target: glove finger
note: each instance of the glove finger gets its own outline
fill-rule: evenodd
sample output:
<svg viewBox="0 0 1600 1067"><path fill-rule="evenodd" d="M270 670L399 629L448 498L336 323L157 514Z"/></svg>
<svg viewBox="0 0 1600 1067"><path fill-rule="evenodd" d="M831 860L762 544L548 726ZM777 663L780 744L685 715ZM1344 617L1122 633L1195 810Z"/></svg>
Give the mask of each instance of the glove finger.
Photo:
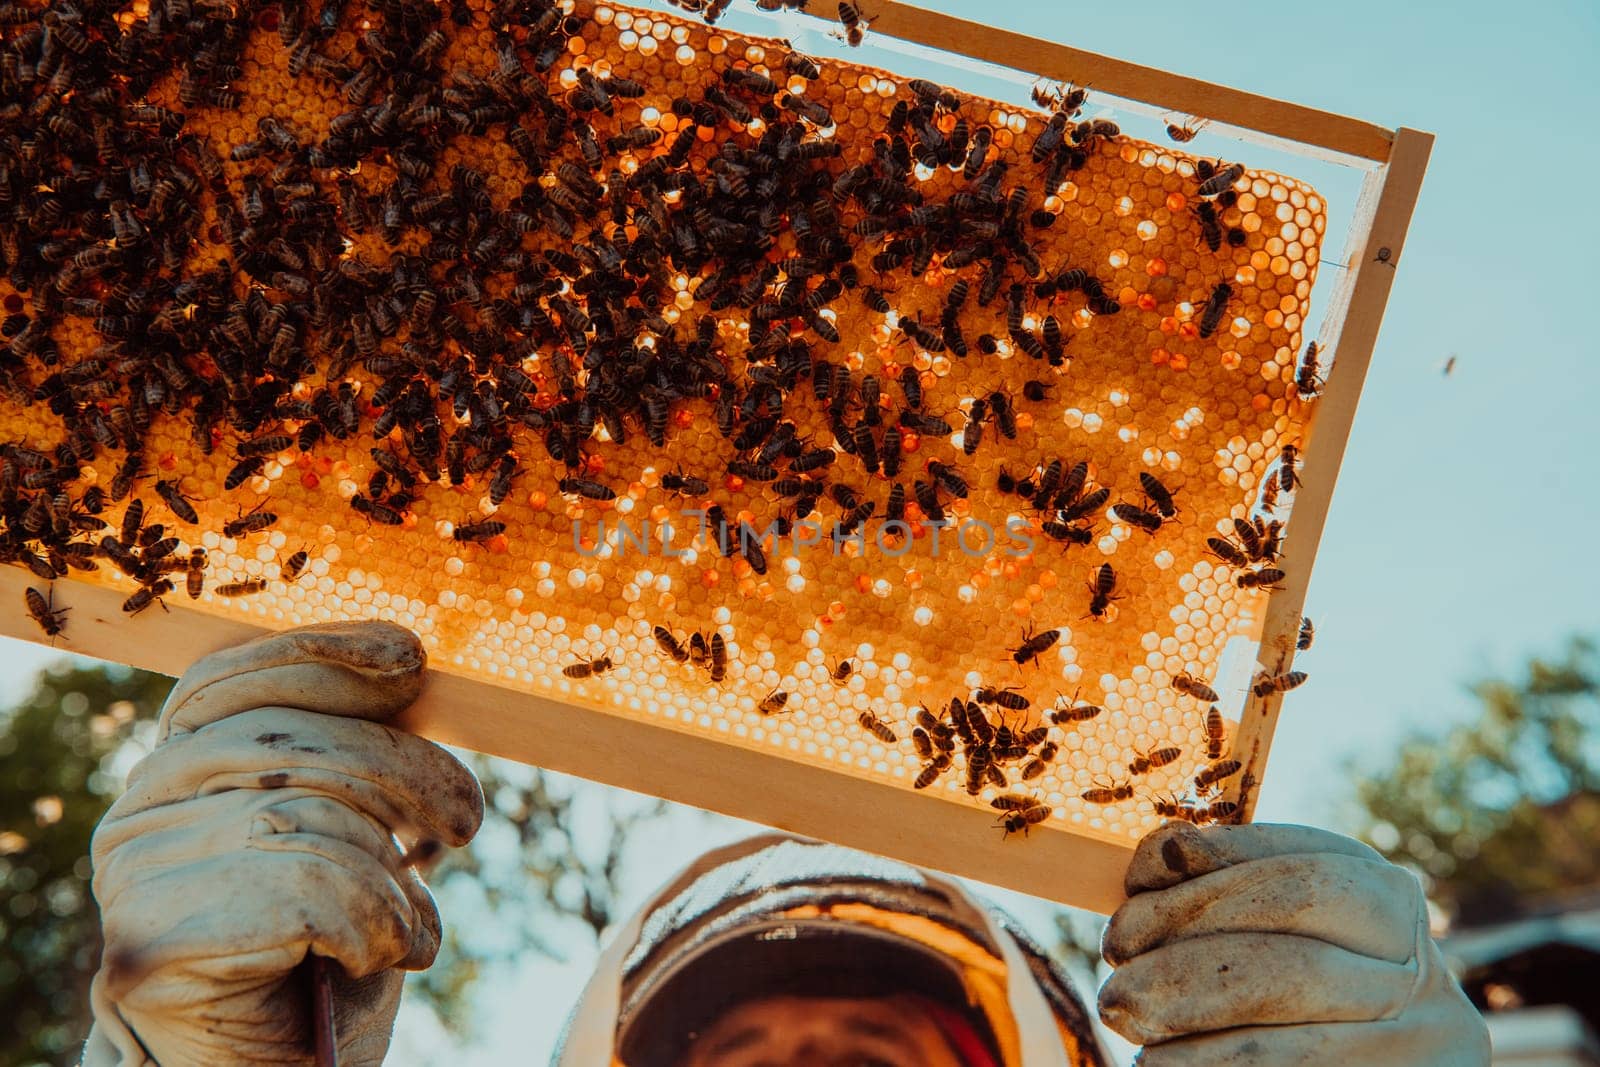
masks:
<svg viewBox="0 0 1600 1067"><path fill-rule="evenodd" d="M159 746L130 772L127 792L115 802L107 818L114 820L155 806L184 802L200 794L232 789L305 788L327 793L359 809L393 831L437 838L453 846L470 840L483 818L483 793L471 772L442 746L380 724L266 706L243 712Z"/></svg>
<svg viewBox="0 0 1600 1067"><path fill-rule="evenodd" d="M1349 1067L1353 1064L1381 1067L1487 1067L1491 1060L1486 1028L1468 1018L1437 1020L1408 1013L1399 1019L1352 1023L1330 1023L1280 1027L1250 1027L1186 1038L1143 1048L1133 1061L1139 1067L1280 1067L1286 1063L1303 1067Z"/></svg>
<svg viewBox="0 0 1600 1067"><path fill-rule="evenodd" d="M1309 826L1265 824L1215 825L1201 829L1185 822L1168 823L1141 839L1125 875L1125 889L1128 896L1151 890L1160 890L1225 867L1275 855L1315 853L1329 853L1381 860L1381 856L1368 846L1342 835Z"/></svg>
<svg viewBox="0 0 1600 1067"><path fill-rule="evenodd" d="M1416 967L1366 958L1314 939L1278 934L1220 934L1177 942L1140 956L1115 971L1099 991L1099 1011L1106 1025L1132 1042L1147 1045L1191 1034L1255 1025L1366 1021L1396 1016L1408 1001L1417 978Z"/></svg>
<svg viewBox="0 0 1600 1067"><path fill-rule="evenodd" d="M428 920L416 914L411 897L382 865L360 849L316 835L272 835L273 849L242 850L178 868L152 869L133 885L123 886L116 907L104 911L104 975L111 998L152 1012L166 1007L163 997L187 997L196 984L245 985L286 976L309 951L337 960L354 978L378 972L412 956L419 938L436 937L437 915ZM433 951L424 941L422 955Z"/></svg>
<svg viewBox="0 0 1600 1067"><path fill-rule="evenodd" d="M372 720L385 719L410 705L421 691L426 655L417 636L403 627L383 622L316 624L273 634L208 655L189 668L170 693L159 720L157 743L251 708L274 705Z"/></svg>
<svg viewBox="0 0 1600 1067"><path fill-rule="evenodd" d="M1422 902L1416 878L1396 865L1352 856L1323 853L1316 855L1276 855L1239 864L1183 882L1165 890L1145 892L1130 898L1114 913L1103 934L1102 953L1114 968L1159 946L1187 938L1234 932L1281 933L1319 939L1361 955L1402 963L1413 955Z"/></svg>

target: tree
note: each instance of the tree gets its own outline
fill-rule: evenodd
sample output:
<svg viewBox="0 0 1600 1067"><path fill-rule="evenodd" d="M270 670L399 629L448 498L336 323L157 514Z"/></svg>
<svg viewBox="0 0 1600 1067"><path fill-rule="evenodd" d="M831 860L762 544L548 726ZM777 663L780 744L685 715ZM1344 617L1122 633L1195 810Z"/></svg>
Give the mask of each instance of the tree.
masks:
<svg viewBox="0 0 1600 1067"><path fill-rule="evenodd" d="M94 827L121 787L126 767L137 755L172 682L159 676L112 667L64 667L41 676L31 695L14 708L0 712L0 1000L10 1024L0 1030L0 1063L75 1063L87 1026L88 988L100 954L99 922L89 894L89 841Z"/></svg>
<svg viewBox="0 0 1600 1067"><path fill-rule="evenodd" d="M1420 872L1433 900L1465 923L1483 921L1513 913L1518 898L1600 884L1600 653L1592 640L1573 639L1560 659L1533 658L1518 679L1489 678L1471 687L1483 707L1478 719L1434 737L1417 737L1402 745L1389 768L1358 781L1358 798L1363 810L1362 836L1392 860Z"/></svg>
<svg viewBox="0 0 1600 1067"><path fill-rule="evenodd" d="M157 675L114 666L63 667L41 676L32 694L11 710L0 710L0 999L8 1025L0 1030L0 1064L74 1064L90 1023L88 990L101 950L98 918L89 890L89 843L95 826L123 785L126 772L149 748L155 717L173 682ZM446 856L430 880L446 904L446 941L436 965L410 983L455 1030L471 1019L465 1008L483 963L528 953L560 954L550 934L565 927L595 940L614 917L626 841L636 828L658 815L664 805L525 766L468 755L489 800L484 829L471 847Z"/></svg>

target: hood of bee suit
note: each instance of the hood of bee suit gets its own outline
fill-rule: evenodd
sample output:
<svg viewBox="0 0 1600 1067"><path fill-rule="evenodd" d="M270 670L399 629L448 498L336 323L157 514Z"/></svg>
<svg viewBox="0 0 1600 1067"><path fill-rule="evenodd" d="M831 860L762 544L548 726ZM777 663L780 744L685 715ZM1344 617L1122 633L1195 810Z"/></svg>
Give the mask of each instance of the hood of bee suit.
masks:
<svg viewBox="0 0 1600 1067"><path fill-rule="evenodd" d="M614 934L571 1016L552 1067L673 1067L696 1035L737 1004L769 995L868 996L910 995L934 1003L932 1013L957 1049L982 1048L965 1056L976 1067L1107 1067L1085 1009L1055 966L1002 912L977 902L956 883L901 863L827 844L770 833L702 855Z"/></svg>

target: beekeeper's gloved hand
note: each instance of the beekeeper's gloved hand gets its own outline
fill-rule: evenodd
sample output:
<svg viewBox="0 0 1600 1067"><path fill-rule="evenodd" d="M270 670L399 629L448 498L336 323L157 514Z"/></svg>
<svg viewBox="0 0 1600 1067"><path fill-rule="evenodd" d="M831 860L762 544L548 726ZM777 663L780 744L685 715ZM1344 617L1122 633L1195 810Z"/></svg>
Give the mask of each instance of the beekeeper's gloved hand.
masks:
<svg viewBox="0 0 1600 1067"><path fill-rule="evenodd" d="M439 946L441 920L418 872L403 863L401 848L423 840L462 845L474 835L483 815L482 793L472 774L443 748L381 724L413 701L421 688L425 654L413 633L385 623L315 625L277 634L202 658L178 681L161 715L156 749L130 772L128 789L102 820L93 840L93 888L102 912L105 952L91 991L96 1023L84 1053L85 1066L311 1063L310 989L301 964L309 952L337 960L335 1014L342 1064L379 1064L386 1053L404 970L428 967Z"/></svg>
<svg viewBox="0 0 1600 1067"><path fill-rule="evenodd" d="M1130 898L1112 918L1103 938L1103 955L1116 969L1099 993L1100 1014L1110 1028L1144 1048L1139 1062L1147 1067L1199 1067L1212 1064L1393 1067L1478 1067L1491 1062L1486 1026L1449 973L1429 933L1423 894L1415 877L1357 841L1322 830L1290 825L1191 826L1175 823L1141 840L1125 879Z"/></svg>

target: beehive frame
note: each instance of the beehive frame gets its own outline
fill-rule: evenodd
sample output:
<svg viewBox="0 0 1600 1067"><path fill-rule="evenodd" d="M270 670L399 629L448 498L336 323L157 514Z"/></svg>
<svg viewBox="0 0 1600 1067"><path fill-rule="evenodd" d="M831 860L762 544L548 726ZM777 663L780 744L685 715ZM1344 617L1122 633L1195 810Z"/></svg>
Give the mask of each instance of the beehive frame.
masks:
<svg viewBox="0 0 1600 1067"><path fill-rule="evenodd" d="M1027 843L1002 842L989 813L803 763L627 717L575 713L570 705L440 672L404 724L427 736L732 814L1106 912L1118 903L1128 846L1046 828L1036 829ZM1198 115L1270 143L1293 142L1317 156L1379 164L1366 178L1346 258L1351 265L1319 340L1339 357L1304 450L1306 486L1294 500L1294 543L1301 562L1267 602L1261 667L1276 672L1288 670L1310 567L1426 161L1432 137L1409 130L1386 131L1379 127L1144 68L892 2L873 9L872 31L1039 76L1086 83L1119 98ZM122 624L119 593L102 587L59 582L57 604L72 607L70 649L175 675L201 653L260 632L251 623L195 613L174 602L171 615L147 614L136 627ZM1233 749L1248 761L1232 792L1248 815L1270 744L1281 695L1250 699ZM0 567L0 595L17 604L32 579L22 570ZM10 635L38 640L38 633L21 613L3 612L0 627Z"/></svg>

